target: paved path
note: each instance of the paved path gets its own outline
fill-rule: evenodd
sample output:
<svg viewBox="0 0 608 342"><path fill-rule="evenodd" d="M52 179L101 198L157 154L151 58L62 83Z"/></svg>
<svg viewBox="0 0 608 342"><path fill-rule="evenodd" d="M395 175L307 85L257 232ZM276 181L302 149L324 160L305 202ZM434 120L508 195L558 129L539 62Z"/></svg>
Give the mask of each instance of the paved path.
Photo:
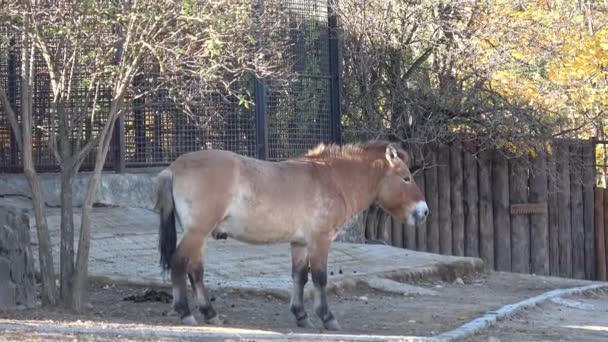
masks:
<svg viewBox="0 0 608 342"><path fill-rule="evenodd" d="M94 208L90 262L90 275L108 277L116 281L123 280L134 282L164 285L169 284L168 274L163 277L159 265L159 254L157 249L158 233L158 214L150 210L133 208ZM335 243L332 248L328 264L329 282L334 284L345 283L349 280L360 279L368 279L389 274L402 279L430 276L441 276L441 272L470 272L481 269L482 263L480 259L444 256L381 245ZM225 240L210 240L206 252L206 282L210 288L221 287L271 291L277 291L286 295L291 289L290 249L288 244L260 245L249 245L231 239ZM58 247L60 218L58 209L50 209L48 222L54 248L55 266L58 271L59 252ZM34 245L37 238L33 228L31 234ZM75 216L75 225L79 227L80 217Z"/></svg>

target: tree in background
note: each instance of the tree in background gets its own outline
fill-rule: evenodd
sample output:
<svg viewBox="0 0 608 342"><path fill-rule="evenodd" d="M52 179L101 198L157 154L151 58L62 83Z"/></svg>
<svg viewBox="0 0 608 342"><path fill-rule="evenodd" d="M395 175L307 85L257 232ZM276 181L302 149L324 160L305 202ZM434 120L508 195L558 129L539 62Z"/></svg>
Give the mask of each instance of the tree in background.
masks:
<svg viewBox="0 0 608 342"><path fill-rule="evenodd" d="M185 1L142 0L136 1L87 1L49 3L25 0L5 1L0 9L0 18L16 35L17 45L2 40L2 59L12 50L21 53L20 99L18 104L12 103L0 81L0 101L19 144L25 173L31 188L40 245L39 257L43 291L42 296L44 304L61 303L78 311L83 310L88 268L91 228L91 210L100 176L108 153L116 121L125 113L125 98L141 96L142 92L134 92L132 79L149 63L158 66L159 73L152 88L145 89L144 93L163 90L185 112L192 112L190 105L195 104L210 91L220 91L224 94L248 100L236 85L241 78L251 76L290 81L285 42L278 29L283 25L284 16L277 2L265 1L262 9L249 0ZM52 123L45 131L49 146L61 170L61 201L60 294L58 298L55 282L49 235L46 222L45 204L32 156L32 130L41 129L33 125L34 82L49 82L52 95L49 113ZM74 178L83 162L91 152L95 152L95 168L88 182L80 223L78 250L75 259L72 190ZM103 126L99 132L85 132L87 125L98 117L102 118ZM258 43L258 38L269 36L262 47Z"/></svg>
<svg viewBox="0 0 608 342"><path fill-rule="evenodd" d="M483 146L503 147L514 153L526 152L542 148L551 138L569 136L590 137L605 134L607 94L606 83L607 47L607 3L586 1L572 2L534 0L513 2L500 0L482 2L433 0L415 1L344 0L338 6L343 34L344 123L346 135L391 135L407 142L422 143L439 141L444 142L465 133Z"/></svg>

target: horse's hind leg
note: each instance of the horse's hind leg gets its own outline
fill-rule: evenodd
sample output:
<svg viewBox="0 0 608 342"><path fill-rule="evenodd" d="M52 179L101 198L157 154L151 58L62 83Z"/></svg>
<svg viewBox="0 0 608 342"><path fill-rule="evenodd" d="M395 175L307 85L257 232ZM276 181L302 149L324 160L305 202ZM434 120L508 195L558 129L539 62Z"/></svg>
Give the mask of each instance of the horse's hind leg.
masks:
<svg viewBox="0 0 608 342"><path fill-rule="evenodd" d="M193 268L197 268L201 261L202 248L205 241L205 235L199 232L187 230L183 237L178 245L172 260L171 275L171 279L173 287L173 307L180 317L182 323L189 325L196 325L197 322L190 310L187 297L187 284L186 275L191 272Z"/></svg>
<svg viewBox="0 0 608 342"><path fill-rule="evenodd" d="M324 326L328 330L341 330L340 326L328 306L326 291L327 279L327 262L331 241L327 238L320 238L311 242L309 246L309 254L312 279L315 291L314 292L314 305L316 313L322 321Z"/></svg>
<svg viewBox="0 0 608 342"><path fill-rule="evenodd" d="M291 244L292 264L292 272L293 288L291 298L290 308L296 319L296 322L299 327L309 328L313 327L304 308L303 299L303 293L304 287L308 280L308 271L309 261L307 248L303 245L293 243Z"/></svg>
<svg viewBox="0 0 608 342"><path fill-rule="evenodd" d="M182 322L187 325L197 325L197 321L191 314L188 302L187 295L186 276L188 264L188 257L182 256L178 249L174 255L171 270L171 277L173 297L173 308L178 314Z"/></svg>
<svg viewBox="0 0 608 342"><path fill-rule="evenodd" d="M211 303L210 298L204 284L204 271L203 260L201 259L199 263L193 266L191 271L189 274L191 284L196 296L197 305L207 324L220 325L223 324Z"/></svg>

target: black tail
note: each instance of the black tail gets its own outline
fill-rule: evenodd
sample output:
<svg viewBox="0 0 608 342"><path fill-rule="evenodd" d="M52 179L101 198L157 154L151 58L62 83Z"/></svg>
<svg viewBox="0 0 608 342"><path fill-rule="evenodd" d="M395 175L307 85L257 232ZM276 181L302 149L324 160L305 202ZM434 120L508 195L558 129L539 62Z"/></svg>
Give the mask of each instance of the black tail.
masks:
<svg viewBox="0 0 608 342"><path fill-rule="evenodd" d="M160 257L160 265L163 270L169 270L171 267L171 261L176 249L176 244L177 240L176 231L175 210L172 187L173 189L173 179L170 171L163 171L159 176L157 205L156 206L160 211L159 245Z"/></svg>

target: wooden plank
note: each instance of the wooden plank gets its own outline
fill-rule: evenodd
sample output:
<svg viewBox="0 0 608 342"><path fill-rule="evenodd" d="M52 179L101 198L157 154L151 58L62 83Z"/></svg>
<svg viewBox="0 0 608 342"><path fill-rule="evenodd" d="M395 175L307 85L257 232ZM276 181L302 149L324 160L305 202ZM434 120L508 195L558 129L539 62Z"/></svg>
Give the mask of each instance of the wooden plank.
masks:
<svg viewBox="0 0 608 342"><path fill-rule="evenodd" d="M594 190L596 173L595 168L595 142L592 140L586 142L583 146L583 207L585 251L585 279L596 279L595 273L596 267L595 263L594 228Z"/></svg>
<svg viewBox="0 0 608 342"><path fill-rule="evenodd" d="M366 222L366 235L368 240L376 240L377 238L377 231L378 211L381 210L377 206L373 205L368 209L368 212Z"/></svg>
<svg viewBox="0 0 608 342"><path fill-rule="evenodd" d="M549 258L548 213L546 209L544 213L535 214L530 216L530 239L531 261L531 272L538 275L549 275ZM544 207L547 209L548 196L547 181L547 165L545 155L531 158L530 166L529 195L529 203L545 203Z"/></svg>
<svg viewBox="0 0 608 342"><path fill-rule="evenodd" d="M571 207L569 159L569 149L566 144L560 143L557 146L556 158L557 164L557 180L558 192L557 196L558 200L557 207L558 214L559 242L559 275L563 277L572 277L572 250Z"/></svg>
<svg viewBox="0 0 608 342"><path fill-rule="evenodd" d="M452 249L453 255L460 256L464 256L465 242L465 220L463 204L463 170L462 145L458 142L454 142L450 148L450 186L451 190L450 195L451 203L452 237Z"/></svg>
<svg viewBox="0 0 608 342"><path fill-rule="evenodd" d="M478 184L478 166L476 158L473 154L474 148L465 146L463 157L463 171L464 183L463 187L464 197L464 217L465 239L465 256L479 257L479 210L478 203L479 199Z"/></svg>
<svg viewBox="0 0 608 342"><path fill-rule="evenodd" d="M446 255L452 255L452 234L451 211L451 207L450 166L450 162L449 147L446 145L441 145L438 150L437 163L438 161L437 176L438 188L439 194L438 198L439 204L438 208L439 212L439 233L440 253Z"/></svg>
<svg viewBox="0 0 608 342"><path fill-rule="evenodd" d="M602 188L596 188L595 191L594 217L595 223L595 252L596 274L596 279L602 281L607 281L607 265L605 256L606 254L605 235L604 214L605 216L604 206L606 190Z"/></svg>
<svg viewBox="0 0 608 342"><path fill-rule="evenodd" d="M558 189L556 162L556 151L554 147L552 152L547 157L547 163L548 195L547 193L548 201L548 224L549 246L549 267L550 275L555 276L559 276L559 243L558 236L559 238L558 211L558 201L557 197Z"/></svg>
<svg viewBox="0 0 608 342"><path fill-rule="evenodd" d="M605 248L604 255L604 263L606 264L607 274L608 272L608 189L607 189L605 190L604 191L604 201L603 205L604 221L604 244Z"/></svg>
<svg viewBox="0 0 608 342"><path fill-rule="evenodd" d="M392 220L390 215L382 209L380 209L380 213L381 217L379 223L379 239L385 242L390 245L392 244Z"/></svg>
<svg viewBox="0 0 608 342"><path fill-rule="evenodd" d="M392 237L392 245L398 247L404 247L404 228L406 228L404 224L399 220L391 216L390 221L391 219Z"/></svg>
<svg viewBox="0 0 608 342"><path fill-rule="evenodd" d="M427 204L429 208L429 214L427 218L427 251L433 253L439 253L439 203L437 177L437 165L436 152L432 150L428 152L427 160L428 158L428 168L425 169L424 179L425 183L425 191L427 198Z"/></svg>
<svg viewBox="0 0 608 342"><path fill-rule="evenodd" d="M496 257L496 269L500 271L511 271L511 236L509 192L509 170L507 160L499 151L494 152L492 170L492 190L494 227L495 231L494 238L494 245Z"/></svg>
<svg viewBox="0 0 608 342"><path fill-rule="evenodd" d="M479 166L478 170L479 184L479 236L480 256L484 262L487 269L495 269L494 238L493 208L492 191L492 160L490 151L484 150L479 153Z"/></svg>
<svg viewBox="0 0 608 342"><path fill-rule="evenodd" d="M571 219L572 265L573 277L579 279L584 279L585 275L585 260L584 227L583 208L582 167L583 160L582 155L582 147L580 143L576 143L569 146L571 155L570 160L570 185L571 207Z"/></svg>
<svg viewBox="0 0 608 342"><path fill-rule="evenodd" d="M427 235L427 219L424 223L418 224L411 234L416 235L414 240L410 235L406 233L407 238L406 241L406 248L414 250L427 251L427 245L426 241ZM425 185L424 172L423 170L419 170L414 176L416 183L421 190L427 200Z"/></svg>
<svg viewBox="0 0 608 342"><path fill-rule="evenodd" d="M530 257L530 221L528 215L512 215L510 218L511 227L512 249L511 248L512 255L511 259L513 272L522 273L529 273ZM528 201L528 181L527 158L521 157L519 158L514 158L509 161L509 194L511 203L523 203Z"/></svg>

